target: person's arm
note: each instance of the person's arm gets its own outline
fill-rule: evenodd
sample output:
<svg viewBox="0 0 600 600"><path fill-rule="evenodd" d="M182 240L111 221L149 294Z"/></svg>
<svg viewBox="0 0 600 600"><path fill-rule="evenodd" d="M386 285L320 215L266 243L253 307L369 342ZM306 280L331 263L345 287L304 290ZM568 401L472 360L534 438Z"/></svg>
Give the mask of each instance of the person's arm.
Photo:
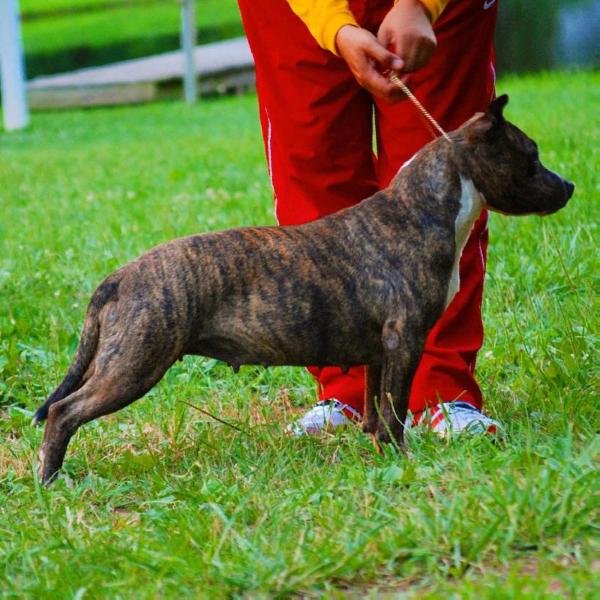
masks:
<svg viewBox="0 0 600 600"><path fill-rule="evenodd" d="M336 34L343 25L351 25L358 28L359 26L355 18L349 8L347 0L287 0L293 12L303 21L318 44L324 49L338 55L335 43Z"/></svg>
<svg viewBox="0 0 600 600"><path fill-rule="evenodd" d="M321 47L339 55L336 45L336 36L341 27L345 25L350 25L358 28L359 26L355 18L349 8L347 0L287 0L292 10L305 24L314 38ZM448 0L411 0L420 4L425 8L432 24L437 19L447 4ZM394 5L403 4L408 0L395 0Z"/></svg>
<svg viewBox="0 0 600 600"><path fill-rule="evenodd" d="M428 12L432 23L434 23L439 17L450 0L419 0L422 5L424 5ZM394 0L394 4L395 6L404 0Z"/></svg>
<svg viewBox="0 0 600 600"><path fill-rule="evenodd" d="M433 20L438 17L448 0L398 0L384 20L376 37L368 31L360 27L349 9L347 0L287 0L293 11L302 19L317 42L321 47L343 57L359 84L373 94L390 101L396 101L402 99L404 94L381 73L387 70L411 72L425 65L435 48L435 38L432 27Z"/></svg>

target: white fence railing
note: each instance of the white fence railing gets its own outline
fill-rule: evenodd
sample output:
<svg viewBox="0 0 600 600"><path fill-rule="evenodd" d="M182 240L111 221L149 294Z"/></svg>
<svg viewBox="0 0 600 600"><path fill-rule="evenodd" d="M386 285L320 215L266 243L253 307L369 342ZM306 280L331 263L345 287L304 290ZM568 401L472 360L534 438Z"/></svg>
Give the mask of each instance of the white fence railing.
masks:
<svg viewBox="0 0 600 600"><path fill-rule="evenodd" d="M5 130L13 130L23 128L28 124L29 116L25 87L23 50L19 19L18 0L0 0L0 67L2 96L3 118Z"/></svg>

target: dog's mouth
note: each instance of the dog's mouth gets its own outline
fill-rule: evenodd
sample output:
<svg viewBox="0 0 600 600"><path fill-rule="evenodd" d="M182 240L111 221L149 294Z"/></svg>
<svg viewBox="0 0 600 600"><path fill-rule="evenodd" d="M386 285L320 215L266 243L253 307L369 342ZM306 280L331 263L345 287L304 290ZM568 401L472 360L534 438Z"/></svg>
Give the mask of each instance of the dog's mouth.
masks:
<svg viewBox="0 0 600 600"><path fill-rule="evenodd" d="M551 215L564 208L573 195L576 186L568 180L562 180L562 189L557 191L558 198L555 199L551 202L545 203L546 205L540 210L536 210L535 208L522 212L508 212L497 207L489 204L484 196L484 208L492 212L507 216L521 216L536 215L541 217Z"/></svg>
<svg viewBox="0 0 600 600"><path fill-rule="evenodd" d="M565 207L568 202L573 195L575 189L575 185L571 182L562 178L562 186L560 197L558 201L552 208L541 211L537 213L541 216L546 216L554 213Z"/></svg>
<svg viewBox="0 0 600 600"><path fill-rule="evenodd" d="M559 202L552 209L539 213L541 217L542 216L548 215L552 214L565 207L566 205L573 195L575 189L575 185L567 180L563 180L563 193L561 198Z"/></svg>
<svg viewBox="0 0 600 600"><path fill-rule="evenodd" d="M571 182L566 180L563 180L563 185L565 193L565 198L563 206L564 206L573 195L575 189L575 185Z"/></svg>

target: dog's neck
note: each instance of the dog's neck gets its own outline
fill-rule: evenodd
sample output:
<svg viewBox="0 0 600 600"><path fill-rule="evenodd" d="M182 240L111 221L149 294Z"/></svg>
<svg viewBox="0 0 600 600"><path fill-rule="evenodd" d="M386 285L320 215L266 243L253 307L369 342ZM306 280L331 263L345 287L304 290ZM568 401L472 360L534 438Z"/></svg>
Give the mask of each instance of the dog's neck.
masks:
<svg viewBox="0 0 600 600"><path fill-rule="evenodd" d="M468 174L462 173L457 163L453 149L436 141L419 151L402 166L392 185L395 197L409 199L412 204L410 209L418 212L419 208L430 213L437 213L447 224L448 229L453 228L454 238L454 251L453 266L449 284L446 305L447 307L460 287L459 269L460 259L473 227L485 205L485 198L476 188Z"/></svg>

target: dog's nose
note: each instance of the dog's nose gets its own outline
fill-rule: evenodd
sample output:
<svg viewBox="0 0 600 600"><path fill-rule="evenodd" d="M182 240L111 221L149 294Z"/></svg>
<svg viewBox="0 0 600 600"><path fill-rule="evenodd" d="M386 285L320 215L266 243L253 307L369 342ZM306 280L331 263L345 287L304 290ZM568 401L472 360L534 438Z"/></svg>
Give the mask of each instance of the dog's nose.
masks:
<svg viewBox="0 0 600 600"><path fill-rule="evenodd" d="M565 189L566 195L566 200L570 199L573 194L575 188L574 184L564 179L563 184Z"/></svg>

